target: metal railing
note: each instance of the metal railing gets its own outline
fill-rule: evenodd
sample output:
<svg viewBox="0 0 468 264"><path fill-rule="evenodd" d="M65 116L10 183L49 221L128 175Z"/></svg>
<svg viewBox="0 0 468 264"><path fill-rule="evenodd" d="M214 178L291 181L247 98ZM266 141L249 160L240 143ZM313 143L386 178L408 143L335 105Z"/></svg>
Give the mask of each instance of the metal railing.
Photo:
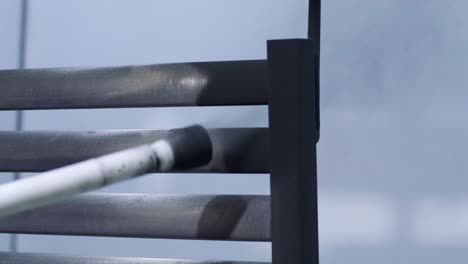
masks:
<svg viewBox="0 0 468 264"><path fill-rule="evenodd" d="M213 142L213 159L209 165L186 172L253 173L271 173L271 196L239 195L162 195L140 194L86 194L6 218L0 219L0 232L30 234L198 239L272 242L272 260L274 264L305 264L318 263L318 243L316 145L319 137L319 86L320 0L310 0L309 39L271 40L266 44L268 59L260 61L208 62L101 68L9 70L0 71L0 110L147 107L226 105L244 105L261 104L269 106L269 128L221 128L208 131ZM159 130L113 130L85 132L63 131L38 131L0 132L0 172L40 172L122 149L154 141L168 132ZM242 263L122 258L100 258L8 253L0 253L0 260L12 264L59 263L99 264L152 263ZM86 225L90 220L94 225Z"/></svg>

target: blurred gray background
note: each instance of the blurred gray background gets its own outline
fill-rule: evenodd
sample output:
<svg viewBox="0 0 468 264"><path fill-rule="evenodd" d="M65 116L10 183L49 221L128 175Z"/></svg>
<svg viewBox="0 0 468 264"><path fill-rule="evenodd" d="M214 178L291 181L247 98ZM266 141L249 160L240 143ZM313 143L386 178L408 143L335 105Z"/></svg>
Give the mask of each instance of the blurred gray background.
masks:
<svg viewBox="0 0 468 264"><path fill-rule="evenodd" d="M322 125L321 140L318 146L320 254L322 264L429 263L466 263L468 258L468 92L465 87L468 80L468 2L461 0L442 1L438 0L323 0L322 21ZM165 63L169 62L262 59L266 57L265 43L266 39L306 37L307 5L306 0L77 0L30 0L29 9L26 54L27 68ZM131 128L171 128L199 122L211 127L267 126L267 108L263 106L243 107L170 108L152 109L25 111L24 129L85 130ZM257 243L68 237L19 235L18 250L24 252L59 253L93 255L270 261L270 243ZM109 192L193 193L269 194L269 175L175 175L151 175L103 190ZM0 69L12 69L18 67L20 8L21 0L1 0L0 5ZM0 129L14 130L14 112L0 112ZM0 250L9 250L9 237L3 234L0 238ZM1 181L9 181L13 175L1 174Z"/></svg>

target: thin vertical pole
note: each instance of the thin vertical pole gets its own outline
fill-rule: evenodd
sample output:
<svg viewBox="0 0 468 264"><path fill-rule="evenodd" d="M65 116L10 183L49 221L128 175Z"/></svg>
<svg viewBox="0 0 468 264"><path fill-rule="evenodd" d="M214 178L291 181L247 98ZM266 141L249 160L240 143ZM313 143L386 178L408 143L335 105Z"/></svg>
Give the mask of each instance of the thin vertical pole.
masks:
<svg viewBox="0 0 468 264"><path fill-rule="evenodd" d="M24 69L26 65L26 53L27 31L28 14L29 4L29 0L21 0L20 27L20 36L19 43L18 60L17 65L19 69ZM16 111L15 130L19 131L23 130L23 111ZM18 241L18 237L16 234L12 234L10 238L10 252L17 252ZM22 176L17 172L13 174L14 180L17 180Z"/></svg>
<svg viewBox="0 0 468 264"><path fill-rule="evenodd" d="M313 40L317 42L316 44L316 48L320 51L321 22L321 0L309 0L309 4L308 25L308 38Z"/></svg>
<svg viewBox="0 0 468 264"><path fill-rule="evenodd" d="M315 66L316 70L316 87L317 85L316 94L316 103L317 135L317 142L320 136L320 55L321 33L321 0L309 0L308 26L308 39L314 40L315 50L314 56L316 64Z"/></svg>
<svg viewBox="0 0 468 264"><path fill-rule="evenodd" d="M269 111L270 164L272 247L272 254L273 264L318 264L319 260L318 241L317 184L316 157L317 128L316 83L316 63L314 59L315 49L313 40L268 40Z"/></svg>

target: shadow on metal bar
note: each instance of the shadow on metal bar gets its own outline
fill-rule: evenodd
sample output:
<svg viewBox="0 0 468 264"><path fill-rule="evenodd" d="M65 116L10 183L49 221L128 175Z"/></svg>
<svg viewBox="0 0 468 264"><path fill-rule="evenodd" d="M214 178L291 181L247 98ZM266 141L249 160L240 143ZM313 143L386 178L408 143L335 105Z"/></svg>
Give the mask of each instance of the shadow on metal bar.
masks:
<svg viewBox="0 0 468 264"><path fill-rule="evenodd" d="M187 260L165 259L139 258L108 257L93 257L73 256L59 255L37 254L12 253L0 252L0 259L1 263L12 264L85 264L269 264L265 262L218 261Z"/></svg>
<svg viewBox="0 0 468 264"><path fill-rule="evenodd" d="M270 241L270 203L269 196L251 195L164 195L142 194L85 194L13 216L0 219L0 232L7 233L42 234L64 235L129 237L212 240L251 241Z"/></svg>
<svg viewBox="0 0 468 264"><path fill-rule="evenodd" d="M164 130L109 130L105 131L74 132L56 131L23 131L19 132L5 131L0 131L0 171L7 172L37 172L49 170L120 150L152 142L166 135L168 131ZM227 128L225 129L211 129L209 133L213 144L213 160L206 166L186 172L255 173L269 173L268 156L268 128Z"/></svg>
<svg viewBox="0 0 468 264"><path fill-rule="evenodd" d="M166 106L197 106L220 105L244 105L267 104L267 75L266 60L247 61L202 62L135 66L92 68L67 68L12 70L0 70L0 110L51 109L93 108L153 107Z"/></svg>

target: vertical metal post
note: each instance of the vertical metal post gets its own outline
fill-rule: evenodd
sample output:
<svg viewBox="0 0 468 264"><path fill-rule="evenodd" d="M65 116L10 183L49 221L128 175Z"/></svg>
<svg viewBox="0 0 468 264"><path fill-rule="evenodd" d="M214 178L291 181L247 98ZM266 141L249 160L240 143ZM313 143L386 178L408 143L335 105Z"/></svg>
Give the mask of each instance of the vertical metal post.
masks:
<svg viewBox="0 0 468 264"><path fill-rule="evenodd" d="M317 114L316 112L317 120L317 134L318 132L317 142L320 135L320 75L320 61L321 27L321 0L309 0L308 25L308 38L314 41L315 45L316 79L316 87L317 85L316 94L316 104Z"/></svg>
<svg viewBox="0 0 468 264"><path fill-rule="evenodd" d="M318 89L316 79L316 66L314 40L297 39L293 40L268 40L269 111L270 154L271 184L272 254L273 264L315 264L319 262L318 242L317 185L316 160L317 122L316 89Z"/></svg>
<svg viewBox="0 0 468 264"><path fill-rule="evenodd" d="M20 33L18 59L18 69L24 69L26 65L26 52L27 30L28 13L29 5L29 0L21 0L20 27ZM23 113L20 109L20 111L16 111L16 115L15 130L19 131L23 130ZM10 252L16 252L18 245L18 234L11 234L10 239ZM16 180L20 179L21 174L17 172L13 174L13 179Z"/></svg>
<svg viewBox="0 0 468 264"><path fill-rule="evenodd" d="M320 45L321 17L321 0L309 0L308 25L308 38L313 40L316 41L316 47L320 52Z"/></svg>
<svg viewBox="0 0 468 264"><path fill-rule="evenodd" d="M18 69L25 69L26 65L26 52L27 32L28 14L29 4L29 0L21 0L20 27L20 31L18 59ZM15 130L19 131L23 129L23 111L16 111L16 117ZM15 173L14 180L19 179L19 173Z"/></svg>

